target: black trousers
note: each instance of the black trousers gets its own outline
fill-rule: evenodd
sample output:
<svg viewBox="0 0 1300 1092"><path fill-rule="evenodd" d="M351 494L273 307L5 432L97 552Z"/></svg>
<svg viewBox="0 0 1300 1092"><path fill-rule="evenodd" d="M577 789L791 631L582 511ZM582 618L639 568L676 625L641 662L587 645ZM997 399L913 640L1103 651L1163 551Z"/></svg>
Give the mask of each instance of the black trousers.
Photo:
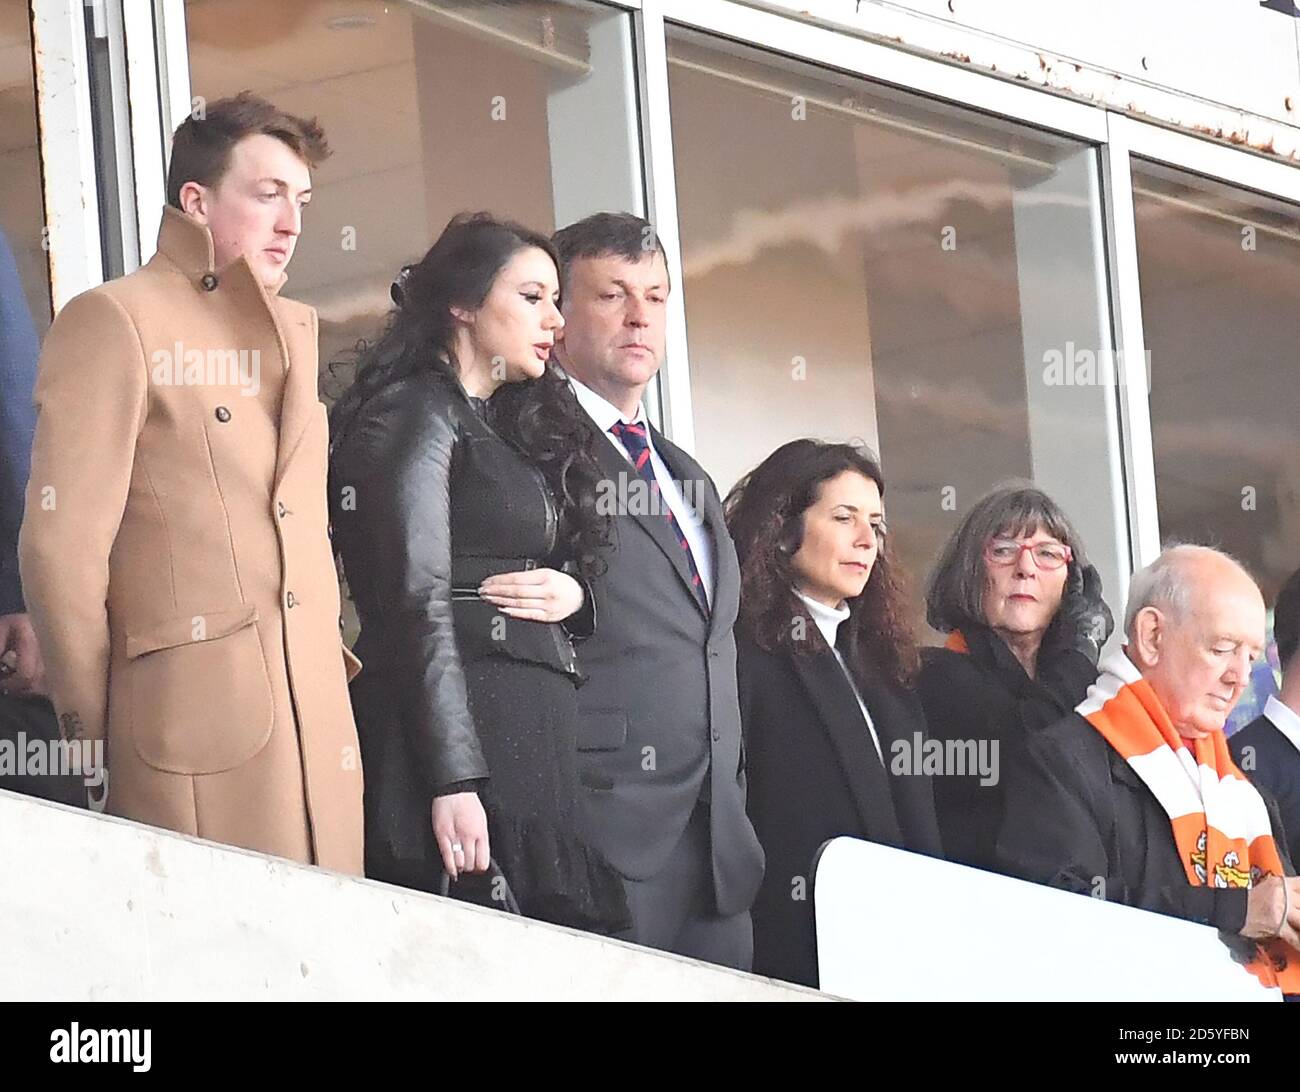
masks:
<svg viewBox="0 0 1300 1092"><path fill-rule="evenodd" d="M751 971L753 954L752 920L749 911L724 917L717 913L713 892L708 803L699 802L666 865L657 875L641 881L623 879L634 924L631 928L613 935L619 939L744 971Z"/></svg>
<svg viewBox="0 0 1300 1092"><path fill-rule="evenodd" d="M0 739L15 761L11 767L8 757L0 762L0 788L81 808L87 807L87 789L83 778L73 774L62 774L51 768L52 747L60 739L56 714L51 704L43 698L21 698L0 694ZM42 766L38 766L33 762L20 763L16 761L18 750L26 750L30 756L33 742L46 755ZM33 774L32 769L44 771Z"/></svg>

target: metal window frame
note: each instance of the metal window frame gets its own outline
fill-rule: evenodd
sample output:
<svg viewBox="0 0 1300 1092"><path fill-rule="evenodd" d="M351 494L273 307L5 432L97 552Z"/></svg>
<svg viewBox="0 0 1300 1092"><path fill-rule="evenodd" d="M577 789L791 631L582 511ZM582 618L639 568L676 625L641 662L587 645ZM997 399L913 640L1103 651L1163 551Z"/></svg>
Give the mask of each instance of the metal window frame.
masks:
<svg viewBox="0 0 1300 1092"><path fill-rule="evenodd" d="M165 162L169 161L171 137L178 125L193 109L189 66L185 0L154 0L153 11L158 54L157 73L160 92L161 121Z"/></svg>
<svg viewBox="0 0 1300 1092"><path fill-rule="evenodd" d="M59 0L30 0L34 44L36 96L52 309L56 313L73 297L103 281L97 176L89 89L90 80L82 4Z"/></svg>
<svg viewBox="0 0 1300 1092"><path fill-rule="evenodd" d="M1124 466L1131 573L1154 559L1161 547L1146 365L1146 350L1141 304L1128 135L1124 126L1112 124L1123 120L1112 115L1109 138L1101 149L1103 202L1106 208L1106 242L1111 281L1112 330L1117 352L1117 387L1121 454ZM1127 596L1128 573L1124 575L1116 602L1123 602ZM1140 372L1134 375L1135 363Z"/></svg>
<svg viewBox="0 0 1300 1092"><path fill-rule="evenodd" d="M1146 368L1132 192L1131 157L1138 156L1300 206L1300 168L1256 152L1141 120L1041 88L1022 85L961 65L734 0L596 0L633 16L645 192L648 214L664 243L675 290L669 297L666 361L650 397L667 433L689 451L695 440L668 83L667 36L669 26L680 26L1038 129L1073 137L1098 147L1102 174L1102 209L1113 334L1121 369L1114 437L1123 465L1130 562L1136 567L1156 556L1160 542L1150 416L1145 382L1127 377L1125 361ZM47 207L51 221L52 285L56 308L77 290L99 281L98 226L79 4L63 0L30 0L41 30L45 56L60 59L38 71ZM152 0L153 38L146 44L146 16L132 15L126 26L131 79L130 98L138 216L156 215L165 178L166 144L175 125L191 108L184 0ZM55 186L51 179L77 178L77 187ZM152 45L153 83L146 83ZM56 93L69 85L78 92L70 96Z"/></svg>
<svg viewBox="0 0 1300 1092"><path fill-rule="evenodd" d="M674 172L672 163L671 110L668 93L666 32L668 24L687 28L940 100L961 107L1100 145L1107 139L1105 110L1010 83L964 68L911 54L835 30L727 0L643 0L638 20L639 37L645 37L646 67L643 71L643 128L647 135L647 184L654 220L669 254L669 265L676 290L670 296L667 333L668 349L660 379L668 436L692 453L695 439Z"/></svg>
<svg viewBox="0 0 1300 1092"><path fill-rule="evenodd" d="M1300 206L1300 168L1250 151L1112 112L1108 116L1108 139L1103 149L1114 283L1112 295L1118 344L1122 349L1120 395L1129 503L1129 520L1134 569L1149 564L1160 552L1161 540L1148 383L1126 375L1138 361L1145 372L1146 349L1132 185L1133 158L1145 159L1214 181Z"/></svg>
<svg viewBox="0 0 1300 1092"><path fill-rule="evenodd" d="M640 104L643 174L648 216L663 244L672 287L667 300L665 361L656 378L654 392L660 419L657 425L678 445L693 454L695 443L693 411L690 381L685 310L668 83L667 38L662 14L652 0L647 0L633 16L640 88L636 89Z"/></svg>
<svg viewBox="0 0 1300 1092"><path fill-rule="evenodd" d="M164 156L165 139L162 124L162 107L166 99L159 94L158 48L155 39L154 13L149 5L136 3L122 5L121 16L129 112L129 139L134 181L133 203L136 225L136 265L146 263L155 253L158 221L165 198L166 162ZM128 259L128 270L134 267Z"/></svg>

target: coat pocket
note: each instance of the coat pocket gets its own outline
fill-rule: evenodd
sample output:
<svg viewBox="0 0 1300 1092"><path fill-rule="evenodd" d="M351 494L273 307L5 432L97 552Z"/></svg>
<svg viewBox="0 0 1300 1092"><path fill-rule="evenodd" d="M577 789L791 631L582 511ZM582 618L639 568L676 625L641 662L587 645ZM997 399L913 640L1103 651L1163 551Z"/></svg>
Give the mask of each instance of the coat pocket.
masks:
<svg viewBox="0 0 1300 1092"><path fill-rule="evenodd" d="M192 775L217 773L238 767L258 753L270 739L275 711L267 662L256 626L258 611L250 605L235 609L178 618L128 632L126 645L130 691L130 730L136 752L145 763L164 772Z"/></svg>

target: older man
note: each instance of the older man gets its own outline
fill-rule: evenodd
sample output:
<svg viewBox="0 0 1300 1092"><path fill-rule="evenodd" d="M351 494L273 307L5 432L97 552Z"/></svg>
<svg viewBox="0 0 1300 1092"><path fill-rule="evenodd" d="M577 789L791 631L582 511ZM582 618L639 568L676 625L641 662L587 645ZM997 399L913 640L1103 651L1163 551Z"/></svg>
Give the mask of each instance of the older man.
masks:
<svg viewBox="0 0 1300 1092"><path fill-rule="evenodd" d="M1295 994L1300 988L1300 881L1294 878L1275 810L1232 763L1222 729L1227 715L1247 685L1252 660L1263 654L1266 608L1256 584L1234 560L1210 548L1183 545L1169 548L1133 579L1126 615L1127 648L1102 660L1098 679L1074 713L1032 737L1022 754L1003 764L1008 806L997 851L1004 870L1030 879L1207 924L1258 942L1251 968L1265 983Z"/></svg>
<svg viewBox="0 0 1300 1092"><path fill-rule="evenodd" d="M320 127L245 92L183 122L175 136L157 253L146 267L71 300L56 318L41 356L36 393L38 416L20 547L22 579L64 738L108 742L108 812L153 825L345 872L362 871L361 774L345 673L356 666L340 643L338 586L326 524L326 413L318 398L316 315L310 307L279 297L311 192L311 167L328 152Z"/></svg>

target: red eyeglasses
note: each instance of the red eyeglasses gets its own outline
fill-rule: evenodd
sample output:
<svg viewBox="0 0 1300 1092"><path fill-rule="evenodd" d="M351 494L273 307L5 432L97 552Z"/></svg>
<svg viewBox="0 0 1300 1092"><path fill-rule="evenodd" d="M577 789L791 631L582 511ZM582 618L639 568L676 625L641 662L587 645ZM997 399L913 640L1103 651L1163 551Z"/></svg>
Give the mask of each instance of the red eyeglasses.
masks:
<svg viewBox="0 0 1300 1092"><path fill-rule="evenodd" d="M1057 542L1048 541L1033 543L1020 543L1012 539L1000 538L989 539L983 555L990 564L1001 567L1016 564L1023 552L1028 551L1039 569L1045 571L1057 570L1072 560L1072 551L1070 547Z"/></svg>

